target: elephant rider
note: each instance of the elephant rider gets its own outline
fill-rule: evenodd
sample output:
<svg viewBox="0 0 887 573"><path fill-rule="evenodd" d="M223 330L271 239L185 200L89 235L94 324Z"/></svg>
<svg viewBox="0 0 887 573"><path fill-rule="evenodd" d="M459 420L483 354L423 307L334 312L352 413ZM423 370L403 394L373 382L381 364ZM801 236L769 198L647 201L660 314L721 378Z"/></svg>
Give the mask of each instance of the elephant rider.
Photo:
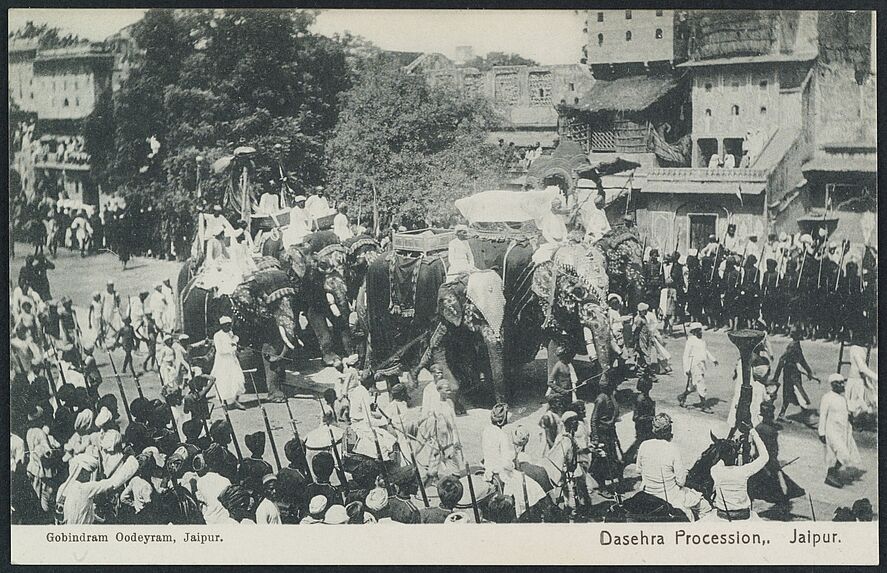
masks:
<svg viewBox="0 0 887 573"><path fill-rule="evenodd" d="M749 463L740 464L738 443L735 447L725 449L717 463L710 470L711 476L714 482L714 511L705 516L704 521L717 521L758 520L758 516L751 509L751 501L748 495L748 480L764 468L769 460L769 454L765 444L755 429L746 422L742 422L739 429L747 431L754 442L758 457Z"/></svg>
<svg viewBox="0 0 887 573"><path fill-rule="evenodd" d="M213 237L217 237L220 231L230 236L234 233L234 228L223 214L221 206L217 204L212 207L211 213L202 213L199 222L199 233L204 249L205 254L209 247L208 243Z"/></svg>
<svg viewBox="0 0 887 573"><path fill-rule="evenodd" d="M465 224L460 224L455 226L455 237L448 243L448 265L446 278L448 282L456 278L463 273L469 273L478 270L475 263L474 256L468 241L468 228Z"/></svg>
<svg viewBox="0 0 887 573"><path fill-rule="evenodd" d="M539 222L539 227L545 243L535 250L532 261L536 264L540 264L551 259L555 251L567 240L567 228L564 219L563 202L560 196L552 198L550 210L543 214Z"/></svg>
<svg viewBox="0 0 887 573"><path fill-rule="evenodd" d="M374 441L378 440L383 459L389 459L397 439L382 427L387 425L388 421L375 405L370 395L369 387L374 385L373 376L362 379L360 384L350 390L347 395L349 404L350 427L358 439L352 452L374 458L378 457Z"/></svg>
<svg viewBox="0 0 887 573"><path fill-rule="evenodd" d="M502 475L513 466L515 454L511 435L504 428L507 423L508 407L506 403L496 403L491 411L490 418L491 423L484 427L481 437L484 471L484 480L494 483L502 492Z"/></svg>
<svg viewBox="0 0 887 573"><path fill-rule="evenodd" d="M693 510L708 504L703 500L702 493L684 486L688 471L681 458L680 451L672 442L673 435L672 420L668 414L660 413L653 417L651 425L652 429L652 437L642 442L637 451L636 464L642 480L642 491L661 499L676 509L681 510L693 521L694 515Z"/></svg>
<svg viewBox="0 0 887 573"><path fill-rule="evenodd" d="M305 209L306 198L302 194L295 197L293 206L290 210L289 223L283 230L282 235L282 242L284 249L301 242L309 233L309 226L308 215Z"/></svg>

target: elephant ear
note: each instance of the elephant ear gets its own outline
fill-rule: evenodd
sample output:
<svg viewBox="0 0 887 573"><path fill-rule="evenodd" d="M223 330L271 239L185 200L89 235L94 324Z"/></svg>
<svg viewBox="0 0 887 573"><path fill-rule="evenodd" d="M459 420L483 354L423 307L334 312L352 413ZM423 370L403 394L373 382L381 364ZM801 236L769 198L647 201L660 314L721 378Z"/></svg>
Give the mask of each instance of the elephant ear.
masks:
<svg viewBox="0 0 887 573"><path fill-rule="evenodd" d="M438 302L438 307L441 317L447 322L457 327L461 326L463 315L463 306L459 295L453 287L449 284L445 284L440 287Z"/></svg>

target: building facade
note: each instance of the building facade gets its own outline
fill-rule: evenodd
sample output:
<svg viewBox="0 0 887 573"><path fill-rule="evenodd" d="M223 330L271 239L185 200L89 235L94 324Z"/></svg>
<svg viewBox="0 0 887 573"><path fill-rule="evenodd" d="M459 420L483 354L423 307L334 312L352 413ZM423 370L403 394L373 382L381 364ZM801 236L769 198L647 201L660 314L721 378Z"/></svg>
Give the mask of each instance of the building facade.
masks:
<svg viewBox="0 0 887 573"><path fill-rule="evenodd" d="M15 127L17 149L14 166L21 176L24 192L29 197L44 192L93 205L98 201L98 191L90 175L90 160L82 132L83 122L92 114L103 97L110 95L113 57L102 44L82 43L56 49L40 49L36 39L26 46L20 40L10 39L10 96L20 108L32 114L32 120Z"/></svg>
<svg viewBox="0 0 887 573"><path fill-rule="evenodd" d="M673 10L592 10L586 11L584 32L586 41L583 51L583 58L597 76L608 69L621 66L632 66L641 67L662 64L669 65L685 59L686 45L683 25L684 13Z"/></svg>

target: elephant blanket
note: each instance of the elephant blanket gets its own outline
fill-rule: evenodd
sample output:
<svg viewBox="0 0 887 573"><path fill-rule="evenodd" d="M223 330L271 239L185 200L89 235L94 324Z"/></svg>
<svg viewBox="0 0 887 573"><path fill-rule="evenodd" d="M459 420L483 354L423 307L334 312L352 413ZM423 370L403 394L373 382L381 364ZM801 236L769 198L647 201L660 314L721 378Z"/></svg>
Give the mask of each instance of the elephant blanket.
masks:
<svg viewBox="0 0 887 573"><path fill-rule="evenodd" d="M466 294L469 300L473 302L496 334L501 336L505 305L502 280L495 271L489 270L469 273Z"/></svg>

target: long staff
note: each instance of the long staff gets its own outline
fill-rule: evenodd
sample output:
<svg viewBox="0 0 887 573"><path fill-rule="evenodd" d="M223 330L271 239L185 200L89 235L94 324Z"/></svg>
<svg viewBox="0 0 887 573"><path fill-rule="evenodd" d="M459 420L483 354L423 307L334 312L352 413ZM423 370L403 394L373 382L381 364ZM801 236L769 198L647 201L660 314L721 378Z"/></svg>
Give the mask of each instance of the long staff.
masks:
<svg viewBox="0 0 887 573"><path fill-rule="evenodd" d="M332 431L332 427L328 424L324 418L326 412L325 411L323 403L318 396L318 402L321 408L321 417L324 424L327 428L330 441L330 446L334 459L339 480L342 486L343 502L344 500L344 491L348 489L348 482L340 454ZM382 470L384 473L385 469L384 462L381 462L381 456L380 461L382 464ZM386 473L385 477L386 483L386 491L388 482Z"/></svg>
<svg viewBox="0 0 887 573"><path fill-rule="evenodd" d="M371 431L374 440L377 456L381 466L386 489L391 494L390 488L391 484L383 456L379 440L370 418L371 414L367 401L364 396L363 402L365 419Z"/></svg>
<svg viewBox="0 0 887 573"><path fill-rule="evenodd" d="M245 370L251 382L258 402L263 415L264 422L277 468L279 473L282 467L277 447L272 431L272 429L268 415L257 389L256 383L253 376L253 369Z"/></svg>
<svg viewBox="0 0 887 573"><path fill-rule="evenodd" d="M235 451L239 461L243 460L242 454L231 419L226 406L222 398L217 384L214 384L219 401L222 406L222 410L224 414L229 426L231 429L232 440L234 445Z"/></svg>
<svg viewBox="0 0 887 573"><path fill-rule="evenodd" d="M468 484L472 507L476 523L481 523L481 519L477 500L473 482L468 462L464 455L464 451L457 427L454 425L454 434L459 445L459 449L461 453L465 468L466 477Z"/></svg>
<svg viewBox="0 0 887 573"><path fill-rule="evenodd" d="M134 421L133 420L129 407L129 403L125 393L123 385L110 351L106 347L106 352L113 370L125 411L130 424Z"/></svg>
<svg viewBox="0 0 887 573"><path fill-rule="evenodd" d="M420 493L424 504L426 508L430 507L429 502L423 481L419 471L419 468L410 437L406 433L404 424L399 410L397 410L397 415L399 424L407 442L411 458L411 461L415 469L416 477L418 481Z"/></svg>

